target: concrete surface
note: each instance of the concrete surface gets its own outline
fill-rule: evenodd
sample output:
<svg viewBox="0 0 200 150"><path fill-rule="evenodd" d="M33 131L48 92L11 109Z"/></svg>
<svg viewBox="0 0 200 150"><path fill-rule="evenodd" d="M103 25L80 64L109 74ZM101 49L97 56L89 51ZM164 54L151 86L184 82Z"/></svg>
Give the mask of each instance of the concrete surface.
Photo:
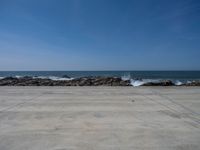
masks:
<svg viewBox="0 0 200 150"><path fill-rule="evenodd" d="M0 150L200 150L200 87L141 87L137 88L131 87L0 87Z"/></svg>

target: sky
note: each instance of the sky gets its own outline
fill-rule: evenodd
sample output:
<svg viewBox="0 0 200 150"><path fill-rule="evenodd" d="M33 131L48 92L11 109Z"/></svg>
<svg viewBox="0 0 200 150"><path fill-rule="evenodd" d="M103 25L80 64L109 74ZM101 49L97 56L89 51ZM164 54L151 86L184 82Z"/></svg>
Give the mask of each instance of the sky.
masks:
<svg viewBox="0 0 200 150"><path fill-rule="evenodd" d="M200 70L200 0L0 0L0 71L19 70L62 70L66 71L71 70Z"/></svg>

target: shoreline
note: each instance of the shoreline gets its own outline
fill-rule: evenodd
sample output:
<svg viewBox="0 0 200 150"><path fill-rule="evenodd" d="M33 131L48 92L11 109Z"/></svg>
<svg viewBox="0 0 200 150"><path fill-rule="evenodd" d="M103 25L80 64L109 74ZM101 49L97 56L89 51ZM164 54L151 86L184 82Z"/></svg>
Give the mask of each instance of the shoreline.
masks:
<svg viewBox="0 0 200 150"><path fill-rule="evenodd" d="M5 77L0 79L0 86L200 86L200 80L196 80L184 83L183 83L179 81L176 83L171 80L165 80L167 79L159 80L151 80L145 81L145 79L125 79L118 77L105 77L101 76L93 77L94 76L89 77L71 78L67 76L60 78L59 77L55 78L55 77L51 79L47 77L43 78L37 77L25 76L23 77Z"/></svg>

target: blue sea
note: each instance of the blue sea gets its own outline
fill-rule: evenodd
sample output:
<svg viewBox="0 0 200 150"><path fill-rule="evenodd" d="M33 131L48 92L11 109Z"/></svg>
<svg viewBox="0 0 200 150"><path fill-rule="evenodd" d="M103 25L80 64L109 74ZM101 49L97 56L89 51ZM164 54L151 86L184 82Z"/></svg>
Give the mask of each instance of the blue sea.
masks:
<svg viewBox="0 0 200 150"><path fill-rule="evenodd" d="M171 80L176 83L174 84L180 85L186 82L190 82L194 80L200 80L200 71L0 71L0 78L11 77L18 77L29 76L41 78L49 78L53 80L65 80L66 77L62 77L66 75L68 76L72 79L82 77L100 76L111 77L120 77L124 80L131 80L131 81L134 86L138 86L144 84L142 83L151 82L158 82L161 80Z"/></svg>

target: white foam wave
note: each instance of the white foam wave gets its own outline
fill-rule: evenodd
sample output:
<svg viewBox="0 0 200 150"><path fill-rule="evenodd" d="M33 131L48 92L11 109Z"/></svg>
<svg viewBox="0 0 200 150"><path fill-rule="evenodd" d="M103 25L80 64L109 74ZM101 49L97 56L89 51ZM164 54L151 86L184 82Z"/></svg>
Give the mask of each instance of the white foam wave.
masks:
<svg viewBox="0 0 200 150"><path fill-rule="evenodd" d="M50 79L56 81L63 81L68 80L72 80L75 78L67 78L52 76L34 76L31 78L36 79ZM19 78L23 78L25 76L20 76L16 75L15 77L19 79ZM1 80L1 76L0 78ZM4 77L3 76L3 78L4 78Z"/></svg>
<svg viewBox="0 0 200 150"><path fill-rule="evenodd" d="M20 76L16 75L15 78L19 78L18 79L23 77L24 76Z"/></svg>
<svg viewBox="0 0 200 150"><path fill-rule="evenodd" d="M134 86L134 87L143 85L145 83L141 80L135 80L131 79L131 85Z"/></svg>
<svg viewBox="0 0 200 150"><path fill-rule="evenodd" d="M64 81L73 80L75 78L65 78L59 77L52 76L48 77L48 78L55 81Z"/></svg>
<svg viewBox="0 0 200 150"><path fill-rule="evenodd" d="M31 78L35 79L48 79L48 77L44 76L35 76Z"/></svg>
<svg viewBox="0 0 200 150"><path fill-rule="evenodd" d="M136 86L134 87L139 86L144 85L144 84L152 82L150 83L158 83L162 80L158 79L143 79L139 80L135 79L136 80L132 79L129 81L131 81L131 85Z"/></svg>
<svg viewBox="0 0 200 150"><path fill-rule="evenodd" d="M183 85L183 83L181 81L177 80L173 83L177 86Z"/></svg>
<svg viewBox="0 0 200 150"><path fill-rule="evenodd" d="M124 81L131 80L131 75L129 74L125 74L127 75L124 75L120 78Z"/></svg>
<svg viewBox="0 0 200 150"><path fill-rule="evenodd" d="M0 80L6 78L4 77L0 77Z"/></svg>
<svg viewBox="0 0 200 150"><path fill-rule="evenodd" d="M53 76L39 76L37 77L33 77L34 79L38 79L36 78L41 79L50 79L54 81L66 81L75 79L73 78L66 78Z"/></svg>

